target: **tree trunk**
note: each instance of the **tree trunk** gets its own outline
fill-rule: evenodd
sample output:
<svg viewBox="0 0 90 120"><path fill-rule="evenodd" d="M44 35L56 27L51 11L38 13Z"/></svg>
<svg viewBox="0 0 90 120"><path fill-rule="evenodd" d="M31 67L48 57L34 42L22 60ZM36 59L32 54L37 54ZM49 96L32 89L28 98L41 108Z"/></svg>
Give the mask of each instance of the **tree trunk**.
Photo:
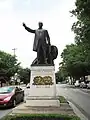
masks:
<svg viewBox="0 0 90 120"><path fill-rule="evenodd" d="M1 82L1 87L3 87L2 80Z"/></svg>
<svg viewBox="0 0 90 120"><path fill-rule="evenodd" d="M74 77L70 76L71 81L71 85L73 85L73 78Z"/></svg>
<svg viewBox="0 0 90 120"><path fill-rule="evenodd" d="M84 82L86 82L85 76L83 76Z"/></svg>

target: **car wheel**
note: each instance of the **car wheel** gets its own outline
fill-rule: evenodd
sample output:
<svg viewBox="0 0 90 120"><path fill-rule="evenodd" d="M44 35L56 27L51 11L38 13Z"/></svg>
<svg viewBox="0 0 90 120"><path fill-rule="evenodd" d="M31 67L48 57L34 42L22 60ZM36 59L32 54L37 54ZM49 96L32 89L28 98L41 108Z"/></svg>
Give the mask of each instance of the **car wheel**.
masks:
<svg viewBox="0 0 90 120"><path fill-rule="evenodd" d="M13 100L13 107L16 107L16 100Z"/></svg>

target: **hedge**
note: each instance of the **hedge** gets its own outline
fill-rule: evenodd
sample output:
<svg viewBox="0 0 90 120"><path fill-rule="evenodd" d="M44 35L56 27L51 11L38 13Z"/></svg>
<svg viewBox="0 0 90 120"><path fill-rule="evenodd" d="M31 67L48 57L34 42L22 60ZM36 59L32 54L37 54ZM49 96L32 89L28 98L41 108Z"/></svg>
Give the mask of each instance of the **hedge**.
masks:
<svg viewBox="0 0 90 120"><path fill-rule="evenodd" d="M1 119L2 120L79 120L81 119L76 116L63 115L57 114L18 114L16 115L9 115Z"/></svg>

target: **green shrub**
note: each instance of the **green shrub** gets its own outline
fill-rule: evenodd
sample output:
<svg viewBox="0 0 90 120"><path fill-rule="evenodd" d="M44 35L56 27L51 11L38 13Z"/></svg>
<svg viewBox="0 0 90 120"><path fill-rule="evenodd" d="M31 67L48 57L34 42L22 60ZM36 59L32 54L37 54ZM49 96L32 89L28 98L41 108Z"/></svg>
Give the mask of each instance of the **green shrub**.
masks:
<svg viewBox="0 0 90 120"><path fill-rule="evenodd" d="M63 96L59 96L59 99L60 103L67 103L67 101Z"/></svg>
<svg viewBox="0 0 90 120"><path fill-rule="evenodd" d="M30 114L32 115L28 114L19 114L17 115L12 115L14 116L9 115L5 117L2 119L0 120L81 120L76 116L70 116L66 115L54 114Z"/></svg>

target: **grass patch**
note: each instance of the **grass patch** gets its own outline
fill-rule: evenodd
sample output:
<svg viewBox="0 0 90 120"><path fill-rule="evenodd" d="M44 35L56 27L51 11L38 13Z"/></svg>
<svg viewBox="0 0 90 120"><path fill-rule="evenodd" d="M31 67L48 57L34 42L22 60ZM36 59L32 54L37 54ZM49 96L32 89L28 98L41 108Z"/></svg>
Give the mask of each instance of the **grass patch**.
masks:
<svg viewBox="0 0 90 120"><path fill-rule="evenodd" d="M59 96L59 99L60 103L67 103L67 101L63 96Z"/></svg>
<svg viewBox="0 0 90 120"><path fill-rule="evenodd" d="M63 115L57 114L18 114L16 115L12 115L14 116L9 115L1 119L2 120L79 120L81 119L76 116Z"/></svg>

